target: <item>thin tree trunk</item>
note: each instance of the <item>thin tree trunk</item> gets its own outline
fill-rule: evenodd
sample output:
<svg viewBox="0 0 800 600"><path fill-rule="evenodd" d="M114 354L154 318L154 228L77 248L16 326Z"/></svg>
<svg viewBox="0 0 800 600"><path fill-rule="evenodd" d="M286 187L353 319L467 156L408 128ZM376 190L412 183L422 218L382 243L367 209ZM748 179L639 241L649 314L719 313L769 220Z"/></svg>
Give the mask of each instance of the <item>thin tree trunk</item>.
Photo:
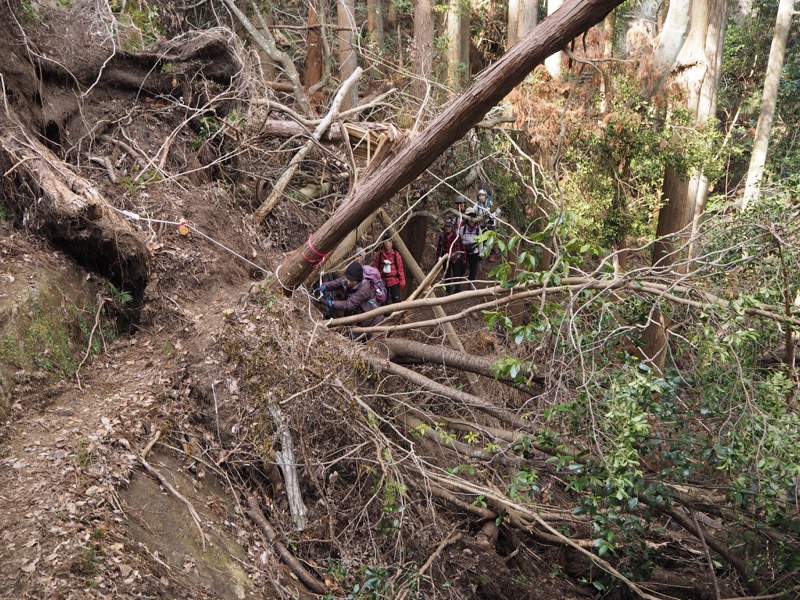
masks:
<svg viewBox="0 0 800 600"><path fill-rule="evenodd" d="M337 5L338 29L338 52L340 81L347 81L357 69L357 58L353 43L354 32L356 28L355 17L355 0L338 0ZM357 87L353 87L344 98L341 107L342 112L356 105L358 96Z"/></svg>
<svg viewBox="0 0 800 600"><path fill-rule="evenodd" d="M521 0L509 0L508 5L507 41L506 46L507 49L513 46L517 41L519 37L518 34L518 26Z"/></svg>
<svg viewBox="0 0 800 600"><path fill-rule="evenodd" d="M431 0L414 0L414 32L413 51L414 77L411 87L411 95L421 102L426 98L428 91L428 81L431 77L433 60L433 39L434 35L432 5Z"/></svg>
<svg viewBox="0 0 800 600"><path fill-rule="evenodd" d="M777 97L794 7L794 0L780 0L766 74L759 117L755 135L753 149L747 175L742 209L746 209L749 203L758 201L760 193L760 187L765 167L770 135L776 109Z"/></svg>
<svg viewBox="0 0 800 600"><path fill-rule="evenodd" d="M463 62L463 49L464 45L463 38L469 35L468 24L465 31L464 26L463 12L469 8L463 0L450 0L446 20L448 43L446 59L448 67L447 74L448 86L456 92L460 91L465 85L468 72L468 62Z"/></svg>
<svg viewBox="0 0 800 600"><path fill-rule="evenodd" d="M554 79L560 77L561 71L562 52L560 50L552 54L545 59L545 66L547 70ZM552 15L555 12L562 6L564 0L547 0L548 16Z"/></svg>
<svg viewBox="0 0 800 600"><path fill-rule="evenodd" d="M309 3L308 24L308 31L306 41L306 65L304 77L304 84L307 91L316 85L323 79L323 48L321 34L320 22L315 3ZM315 112L323 105L324 95L320 92L313 93L310 99L314 106Z"/></svg>
<svg viewBox="0 0 800 600"><path fill-rule="evenodd" d="M400 149L392 159L385 161L366 175L345 200L340 208L314 235L314 248L323 253L331 251L348 232L426 169L445 149L458 140L538 64L568 41L600 21L623 0L568 0L557 15L547 19L488 69L468 91L457 98L419 135ZM300 285L315 267L304 258L306 244L289 255L281 266L281 277L273 280L273 287L290 290Z"/></svg>
<svg viewBox="0 0 800 600"><path fill-rule="evenodd" d="M519 12L518 16L517 35L519 39L523 38L529 34L538 23L538 0L519 0L520 4Z"/></svg>

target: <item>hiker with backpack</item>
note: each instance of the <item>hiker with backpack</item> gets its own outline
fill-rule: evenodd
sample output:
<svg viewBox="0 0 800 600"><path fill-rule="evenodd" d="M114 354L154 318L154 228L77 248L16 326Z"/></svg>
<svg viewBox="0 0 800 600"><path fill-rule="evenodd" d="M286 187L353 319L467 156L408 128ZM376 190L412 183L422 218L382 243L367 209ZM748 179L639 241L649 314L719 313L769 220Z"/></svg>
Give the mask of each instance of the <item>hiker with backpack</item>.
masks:
<svg viewBox="0 0 800 600"><path fill-rule="evenodd" d="M474 208L479 219L483 221L486 229L493 230L496 228L496 220L499 216L501 212L500 208L494 208L494 202L492 197L488 195L485 189L480 189L477 194L477 199ZM497 250L494 246L489 256L489 262L495 262Z"/></svg>
<svg viewBox="0 0 800 600"><path fill-rule="evenodd" d="M460 291L460 284L453 282L463 278L466 261L466 254L463 242L455 226L455 222L451 219L446 219L439 237L437 247L437 259L448 254L449 258L444 277L445 285L445 294L449 295Z"/></svg>
<svg viewBox="0 0 800 600"><path fill-rule="evenodd" d="M482 232L479 218L474 208L466 209L463 223L459 231L465 249L468 273L468 278L471 282L477 279L481 253L482 249L482 244L477 241Z"/></svg>
<svg viewBox="0 0 800 600"><path fill-rule="evenodd" d="M379 274L374 267L354 261L348 265L343 276L328 282L315 289L316 292L326 298L328 291L343 290L345 299L339 300L328 298L325 303L330 311L339 311L346 316L368 312L382 305L386 299L386 292ZM379 324L383 319L382 315L359 324L362 326L371 326ZM382 287L382 293L378 286Z"/></svg>
<svg viewBox="0 0 800 600"><path fill-rule="evenodd" d="M379 272L388 292L388 301L391 303L397 303L401 301L401 289L405 288L406 284L403 261L399 252L393 248L393 242L391 238L387 236L383 241L382 248L378 250L374 259L373 265Z"/></svg>

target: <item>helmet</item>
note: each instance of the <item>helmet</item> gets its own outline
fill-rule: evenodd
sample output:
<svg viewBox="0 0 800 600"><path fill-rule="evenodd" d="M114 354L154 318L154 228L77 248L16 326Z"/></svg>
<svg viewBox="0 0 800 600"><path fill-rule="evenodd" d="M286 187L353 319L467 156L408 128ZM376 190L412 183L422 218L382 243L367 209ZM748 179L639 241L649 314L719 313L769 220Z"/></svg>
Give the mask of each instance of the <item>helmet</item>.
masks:
<svg viewBox="0 0 800 600"><path fill-rule="evenodd" d="M477 214L476 210L474 208L470 208L465 211L465 216L476 216Z"/></svg>
<svg viewBox="0 0 800 600"><path fill-rule="evenodd" d="M458 204L465 204L467 203L467 199L466 197L462 195L458 195L456 198L455 203Z"/></svg>
<svg viewBox="0 0 800 600"><path fill-rule="evenodd" d="M479 196L484 195L482 196L487 196L487 193L485 189L480 189L477 194Z"/></svg>

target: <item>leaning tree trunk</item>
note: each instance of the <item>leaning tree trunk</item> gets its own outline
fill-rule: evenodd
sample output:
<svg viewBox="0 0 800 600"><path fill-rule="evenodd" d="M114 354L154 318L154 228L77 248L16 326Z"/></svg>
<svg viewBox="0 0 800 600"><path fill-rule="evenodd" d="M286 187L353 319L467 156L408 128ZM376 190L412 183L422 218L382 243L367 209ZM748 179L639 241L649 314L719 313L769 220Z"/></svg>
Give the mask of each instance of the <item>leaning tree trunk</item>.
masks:
<svg viewBox="0 0 800 600"><path fill-rule="evenodd" d="M746 181L742 209L746 209L750 202L757 202L760 194L760 186L766 162L770 134L776 109L778 91L792 17L794 10L795 0L781 0L778 9L774 34L769 57L762 98L762 102L756 130L754 143Z"/></svg>
<svg viewBox="0 0 800 600"><path fill-rule="evenodd" d="M354 187L339 209L313 236L314 250L306 244L289 255L280 267L280 276L273 281L273 287L291 290L300 285L313 270L316 263L315 253L327 254L360 222L423 172L446 148L459 139L494 106L538 64L569 41L599 21L625 0L568 0L558 12L549 17L484 73L482 77L446 109L415 139L400 149L393 160L382 162L373 172L368 172L358 185Z"/></svg>

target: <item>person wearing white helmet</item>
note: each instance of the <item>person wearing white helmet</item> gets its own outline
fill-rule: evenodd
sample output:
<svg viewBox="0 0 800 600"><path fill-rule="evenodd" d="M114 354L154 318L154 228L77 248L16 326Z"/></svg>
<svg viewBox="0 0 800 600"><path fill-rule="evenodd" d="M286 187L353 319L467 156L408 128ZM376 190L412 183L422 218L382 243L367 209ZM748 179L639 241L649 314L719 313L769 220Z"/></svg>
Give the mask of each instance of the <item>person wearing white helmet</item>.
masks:
<svg viewBox="0 0 800 600"><path fill-rule="evenodd" d="M477 192L477 199L474 208L478 216L485 225L486 229L494 230L496 226L496 218L500 216L500 208L494 208L494 203L492 197L488 195L486 190L482 188ZM489 257L489 262L495 262L496 258L496 247L493 247Z"/></svg>

